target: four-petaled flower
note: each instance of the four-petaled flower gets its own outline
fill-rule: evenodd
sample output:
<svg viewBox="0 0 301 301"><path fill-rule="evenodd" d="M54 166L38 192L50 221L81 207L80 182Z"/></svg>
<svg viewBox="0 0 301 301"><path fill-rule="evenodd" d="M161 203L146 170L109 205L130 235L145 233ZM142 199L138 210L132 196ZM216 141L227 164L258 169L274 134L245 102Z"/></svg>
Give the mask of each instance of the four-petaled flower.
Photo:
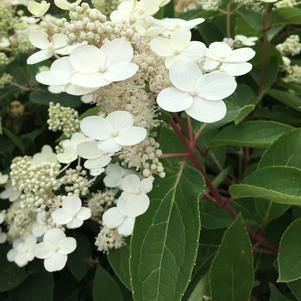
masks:
<svg viewBox="0 0 301 301"><path fill-rule="evenodd" d="M63 34L54 34L51 39L50 41L48 38L48 34L42 31L33 30L29 32L29 39L30 41L35 47L40 49L41 50L31 55L27 60L27 64L35 64L41 62L50 58L55 54L60 54L60 50L64 48L68 45L67 42L67 36Z"/></svg>
<svg viewBox="0 0 301 301"><path fill-rule="evenodd" d="M80 198L74 195L70 195L72 196L66 196L62 197L62 207L55 210L51 215L53 222L58 225L66 225L66 227L71 229L78 228L82 226L83 222L91 217L91 212L90 208L82 207L82 202Z"/></svg>
<svg viewBox="0 0 301 301"><path fill-rule="evenodd" d="M238 76L243 75L249 72L252 68L252 64L247 62L252 59L255 55L255 51L253 49L246 47L233 50L229 45L223 42L215 42L209 45L206 55L206 59L204 63L203 68L208 71L219 69L221 71L223 71L232 76Z"/></svg>
<svg viewBox="0 0 301 301"><path fill-rule="evenodd" d="M35 256L36 238L33 236L28 235L28 236L23 237L18 239L13 242L13 248L8 251L7 256L7 260L11 262L15 262L19 267L23 267L24 266L29 262L33 260Z"/></svg>
<svg viewBox="0 0 301 301"><path fill-rule="evenodd" d="M44 236L43 241L37 244L35 248L35 256L40 259L44 259L44 266L47 271L52 272L58 271L63 269L67 261L67 255L73 252L76 248L76 240L71 237L67 237L62 229L54 228L47 231Z"/></svg>
<svg viewBox="0 0 301 301"><path fill-rule="evenodd" d="M163 109L170 112L176 112L185 111L188 115L197 120L202 122L209 123L215 122L220 120L226 115L226 106L223 99L231 95L235 90L237 85L234 78L224 72L213 72L208 74L202 75L200 70L196 64L187 60L174 63L171 67L169 73L171 82L175 86L164 89L160 92L157 98L158 105Z"/></svg>
<svg viewBox="0 0 301 301"><path fill-rule="evenodd" d="M128 146L137 144L141 142L146 138L147 132L144 128L140 127L133 126L134 122L132 114L128 112L124 111L114 111L105 118L98 116L90 116L82 120L80 124L81 131L87 136L94 139L99 141L98 148L102 151L108 153L112 153L120 151L124 146Z"/></svg>
<svg viewBox="0 0 301 301"><path fill-rule="evenodd" d="M145 213L149 206L150 201L146 193L150 192L152 189L153 178L152 177L141 180L137 175L127 175L121 182L120 187L123 191L121 195L117 201L117 206L109 209L103 214L103 225L110 229L117 229L118 233L125 236L128 236L132 234L135 221L136 217Z"/></svg>
<svg viewBox="0 0 301 301"><path fill-rule="evenodd" d="M171 34L170 38L160 37L156 37L150 42L150 46L153 51L159 56L166 57L165 62L166 67L169 68L176 60L185 58L194 62L196 62L203 58L205 54L207 49L204 43L196 41L191 41L191 33L189 29L184 28L182 29L178 29Z"/></svg>

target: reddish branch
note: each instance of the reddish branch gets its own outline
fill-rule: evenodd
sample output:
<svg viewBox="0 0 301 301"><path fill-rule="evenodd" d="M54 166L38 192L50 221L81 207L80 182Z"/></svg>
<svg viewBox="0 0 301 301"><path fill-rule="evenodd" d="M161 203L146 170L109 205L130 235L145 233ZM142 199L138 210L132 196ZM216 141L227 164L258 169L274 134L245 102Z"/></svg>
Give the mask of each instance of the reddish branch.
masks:
<svg viewBox="0 0 301 301"><path fill-rule="evenodd" d="M196 153L197 144L195 140L191 123L191 121L188 117L188 134L189 138L187 139L184 134L180 124L172 120L169 122L171 126L178 136L181 141L185 147L186 153L181 154L182 156L185 155L185 157L191 161L195 168L199 170L203 176L207 187L209 192L205 192L204 196L209 200L213 202L219 206L224 208L229 214L232 218L236 218L239 214L231 207L230 202L231 200L221 195L218 189L213 185L208 176L205 169L201 164L197 157ZM257 246L261 246L275 255L277 254L278 250L276 246L266 240L262 234L254 231L251 227L247 226L248 233L256 243ZM179 154L175 154L176 158Z"/></svg>

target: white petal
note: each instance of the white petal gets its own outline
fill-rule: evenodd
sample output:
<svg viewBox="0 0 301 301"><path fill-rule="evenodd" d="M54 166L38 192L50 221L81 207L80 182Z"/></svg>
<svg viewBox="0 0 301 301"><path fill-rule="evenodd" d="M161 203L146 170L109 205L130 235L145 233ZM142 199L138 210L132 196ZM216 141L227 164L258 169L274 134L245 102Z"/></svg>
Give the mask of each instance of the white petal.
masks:
<svg viewBox="0 0 301 301"><path fill-rule="evenodd" d="M15 258L16 254L16 250L14 249L10 249L7 254L7 259L9 262L13 262Z"/></svg>
<svg viewBox="0 0 301 301"><path fill-rule="evenodd" d="M87 136L94 139L100 140L104 140L110 137L112 129L110 124L106 119L99 116L91 116L84 118L80 123L80 127L82 132Z"/></svg>
<svg viewBox="0 0 301 301"><path fill-rule="evenodd" d="M47 60L53 56L53 51L51 50L41 50L37 52L36 52L30 56L27 60L27 64L31 65L39 63L44 61Z"/></svg>
<svg viewBox="0 0 301 301"><path fill-rule="evenodd" d="M200 70L196 64L195 63L188 60L179 60L173 64L170 68L169 72L169 76L172 83L175 87L185 92L189 92L193 91L195 86L197 82L201 77L202 75Z"/></svg>
<svg viewBox="0 0 301 301"><path fill-rule="evenodd" d="M55 224L62 225L69 223L72 219L72 215L68 212L65 210L61 208L57 209L51 214L52 219Z"/></svg>
<svg viewBox="0 0 301 301"><path fill-rule="evenodd" d="M97 169L90 169L90 175L94 177L98 176L104 172L105 170L104 168L101 168Z"/></svg>
<svg viewBox="0 0 301 301"><path fill-rule="evenodd" d="M221 69L231 76L240 76L246 74L252 70L252 64L248 63L223 63L221 67Z"/></svg>
<svg viewBox="0 0 301 301"><path fill-rule="evenodd" d="M50 257L44 260L44 265L45 269L49 272L53 272L62 270L65 266L67 261L67 255L66 255L55 253Z"/></svg>
<svg viewBox="0 0 301 301"><path fill-rule="evenodd" d="M113 82L125 80L131 77L136 73L138 69L138 65L137 65L133 63L124 62L126 63L121 63L115 64L109 67L107 71L103 74L104 79L109 82Z"/></svg>
<svg viewBox="0 0 301 301"><path fill-rule="evenodd" d="M79 96L91 93L98 89L99 88L91 88L81 87L76 85L70 84L69 83L66 87L66 93L70 94L71 95Z"/></svg>
<svg viewBox="0 0 301 301"><path fill-rule="evenodd" d="M102 155L103 153L97 147L97 142L95 141L85 141L87 142L80 143L77 147L77 152L79 156L85 159L95 159Z"/></svg>
<svg viewBox="0 0 301 301"><path fill-rule="evenodd" d="M66 236L63 230L56 228L55 228L48 230L45 234L43 240L48 244L54 247L57 247Z"/></svg>
<svg viewBox="0 0 301 301"><path fill-rule="evenodd" d="M61 254L66 254L66 255L71 253L75 250L77 245L76 240L72 237L66 237L61 244L58 252Z"/></svg>
<svg viewBox="0 0 301 301"><path fill-rule="evenodd" d="M181 28L179 29L178 29L171 34L171 42L173 49L180 51L181 51L186 48L189 44L191 39L191 33L189 29L185 28Z"/></svg>
<svg viewBox="0 0 301 301"><path fill-rule="evenodd" d="M149 16L154 14L159 10L160 4L160 0L140 0L141 7L145 15Z"/></svg>
<svg viewBox="0 0 301 301"><path fill-rule="evenodd" d="M76 150L73 146L68 147L64 148L64 152L63 153L59 153L57 154L57 158L58 162L65 164L68 164L76 160L78 157Z"/></svg>
<svg viewBox="0 0 301 301"><path fill-rule="evenodd" d="M213 54L213 59L214 57L222 59L222 58L226 58L231 55L232 51L231 47L226 43L222 42L214 42L209 45L209 51L208 56L211 57L212 57Z"/></svg>
<svg viewBox="0 0 301 301"><path fill-rule="evenodd" d="M104 66L105 57L104 52L95 46L91 45L81 45L77 47L71 52L70 58L73 68L79 72L84 73L94 73L98 72L100 68Z"/></svg>
<svg viewBox="0 0 301 301"><path fill-rule="evenodd" d="M90 159L85 162L84 165L85 168L93 170L94 169L101 169L108 165L111 161L111 157L106 155L103 156L96 159Z"/></svg>
<svg viewBox="0 0 301 301"><path fill-rule="evenodd" d="M142 192L147 193L148 193L152 190L153 186L153 182L154 178L152 177L148 177L150 178L145 178L141 180L140 186L141 186L140 188Z"/></svg>
<svg viewBox="0 0 301 301"><path fill-rule="evenodd" d="M74 85L81 87L94 89L102 87L107 85L111 83L112 82L104 78L104 74L99 72L94 72L96 73L88 73L90 74L84 73L76 73L72 75L70 82Z"/></svg>
<svg viewBox="0 0 301 301"><path fill-rule="evenodd" d="M192 105L192 99L193 99L191 95L185 92L183 92L175 88L166 88L160 92L157 98L157 102L160 107L165 110L169 112L179 112L187 109L188 108Z"/></svg>
<svg viewBox="0 0 301 301"><path fill-rule="evenodd" d="M50 68L51 71L60 71L67 72L71 73L75 71L74 70L70 62L70 58L68 57L61 57L63 58L56 59L52 64Z"/></svg>
<svg viewBox="0 0 301 301"><path fill-rule="evenodd" d="M200 97L209 100L220 100L225 98L231 95L235 91L237 84L234 77L229 75L224 72L213 72L203 76L203 77L199 82L196 89Z"/></svg>
<svg viewBox="0 0 301 301"><path fill-rule="evenodd" d="M163 57L167 57L173 55L174 53L174 49L172 48L170 40L166 38L162 37L157 37L151 40L153 41L150 42L150 46L152 50L153 51L158 55Z"/></svg>
<svg viewBox="0 0 301 301"><path fill-rule="evenodd" d="M45 85L51 85L49 86L56 85L65 85L69 82L71 75L69 72L55 71L45 71L47 72L43 72L36 75L36 80L40 83L44 84Z"/></svg>
<svg viewBox="0 0 301 301"><path fill-rule="evenodd" d="M116 138L116 142L121 145L124 146L136 145L137 144L141 142L145 139L147 135L147 132L144 128L140 127L129 127L131 128L127 128L119 132L119 134Z"/></svg>
<svg viewBox="0 0 301 301"><path fill-rule="evenodd" d="M122 147L117 143L115 138L109 138L103 141L100 141L97 146L100 150L106 153L114 153L120 151Z"/></svg>
<svg viewBox="0 0 301 301"><path fill-rule="evenodd" d="M76 195L73 195L69 196L64 196L62 199L62 208L71 214L75 214L75 213L79 212L80 208L82 207L82 203L81 199L77 196Z"/></svg>
<svg viewBox="0 0 301 301"><path fill-rule="evenodd" d="M134 194L123 192L117 201L117 208L123 212L128 216L134 218L146 212L149 206L150 202L149 198L145 193L135 194Z"/></svg>
<svg viewBox="0 0 301 301"><path fill-rule="evenodd" d="M199 98L194 98L193 104L190 108L186 110L186 113L193 118L201 122L207 123L211 123L216 122L222 119L223 119L226 114L227 109L226 106L223 101L209 101Z"/></svg>
<svg viewBox="0 0 301 301"><path fill-rule="evenodd" d="M192 41L182 52L182 54L186 56L188 60L189 59L195 62L203 58L205 54L207 49L205 44L201 42L196 41Z"/></svg>
<svg viewBox="0 0 301 301"><path fill-rule="evenodd" d="M118 207L113 207L109 209L103 214L102 220L103 224L103 225L110 229L113 229L117 227L123 222L124 218L123 214L116 208Z"/></svg>
<svg viewBox="0 0 301 301"><path fill-rule="evenodd" d="M226 62L246 62L252 59L255 55L256 54L254 50L250 48L239 48L241 49L236 49L232 51L231 55L224 61Z"/></svg>
<svg viewBox="0 0 301 301"><path fill-rule="evenodd" d="M90 218L91 216L91 212L90 208L82 207L78 213L77 216L78 219L82 220L86 220Z"/></svg>
<svg viewBox="0 0 301 301"><path fill-rule="evenodd" d="M121 179L122 179L120 175L107 175L103 180L104 183L106 187L112 188L117 187L120 185L121 181Z"/></svg>
<svg viewBox="0 0 301 301"><path fill-rule="evenodd" d="M68 45L67 42L67 36L64 34L58 33L60 34L54 34L52 38L53 45L54 49L59 49L64 47Z"/></svg>
<svg viewBox="0 0 301 301"><path fill-rule="evenodd" d="M202 67L205 71L207 71L208 72L217 68L220 64L219 62L212 59L210 59L207 57L206 56L203 62Z"/></svg>
<svg viewBox="0 0 301 301"><path fill-rule="evenodd" d="M83 224L83 220L78 219L78 218L75 217L66 225L68 229L73 229L80 228Z"/></svg>
<svg viewBox="0 0 301 301"><path fill-rule="evenodd" d="M44 31L31 30L28 35L29 40L33 46L34 46L37 48L47 50L50 44L47 33L43 32Z"/></svg>
<svg viewBox="0 0 301 301"><path fill-rule="evenodd" d="M67 86L63 85L57 85L53 86L49 86L48 88L48 91L53 94L59 94L65 92L65 87Z"/></svg>
<svg viewBox="0 0 301 301"><path fill-rule="evenodd" d="M105 62L106 68L115 64L124 62L124 63L128 62L128 63L132 60L133 56L133 49L130 43L124 38L117 38L113 40L105 43L101 48L101 49L105 54L106 59Z"/></svg>
<svg viewBox="0 0 301 301"><path fill-rule="evenodd" d="M126 192L133 192L133 193L140 190L140 179L137 175L133 174L130 174L123 178L120 185L120 189L121 189Z"/></svg>
<svg viewBox="0 0 301 301"><path fill-rule="evenodd" d="M134 122L133 115L130 113L126 111L115 111L107 115L106 119L111 125L114 130L119 130L133 126Z"/></svg>
<svg viewBox="0 0 301 301"><path fill-rule="evenodd" d="M191 29L200 24L204 22L206 20L203 18L197 18L195 19L191 19L193 20L186 21L186 26L184 27Z"/></svg>
<svg viewBox="0 0 301 301"><path fill-rule="evenodd" d="M54 249L50 247L49 246L48 244L44 242L39 242L35 247L35 256L40 259L43 259L48 258L53 255Z"/></svg>
<svg viewBox="0 0 301 301"><path fill-rule="evenodd" d="M133 232L135 220L134 218L127 217L123 222L117 229L119 234L124 236L128 236L132 234Z"/></svg>

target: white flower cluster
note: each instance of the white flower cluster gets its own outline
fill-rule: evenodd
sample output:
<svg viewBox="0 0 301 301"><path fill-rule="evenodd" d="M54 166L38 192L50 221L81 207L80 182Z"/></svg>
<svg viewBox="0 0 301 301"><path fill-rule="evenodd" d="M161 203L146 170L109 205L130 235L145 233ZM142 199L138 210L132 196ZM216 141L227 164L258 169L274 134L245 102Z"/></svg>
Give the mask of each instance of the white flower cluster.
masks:
<svg viewBox="0 0 301 301"><path fill-rule="evenodd" d="M274 4L275 8L279 8L292 7L297 6L295 5L299 4L299 1L295 0L281 0L279 1Z"/></svg>
<svg viewBox="0 0 301 301"><path fill-rule="evenodd" d="M301 52L301 46L300 39L299 35L291 35L282 43L277 45L276 47L282 56L283 63L282 68L284 72L283 82L301 83L301 66L296 64L297 65L293 65L291 59L288 57L296 56L300 54Z"/></svg>
<svg viewBox="0 0 301 301"><path fill-rule="evenodd" d="M58 103L54 104L52 101L49 105L49 107L48 111L49 117L47 121L49 130L56 132L57 131L61 131L67 136L65 137L70 137L71 135L79 130L79 116L77 111L69 107L66 107L62 106Z"/></svg>
<svg viewBox="0 0 301 301"><path fill-rule="evenodd" d="M210 123L223 119L227 110L224 100L234 92L237 86L235 77L248 73L253 67L249 62L256 54L251 48L245 47L233 50L226 42L215 42L207 47L203 42L192 41L191 29L205 21L201 18L188 21L175 18L158 20L154 16L169 0L122 0L108 18L99 10L79 1L72 4L65 0L55 0L55 5L64 10L69 10L70 20L44 17L50 3L30 1L28 8L36 17L44 19L29 33L30 41L39 50L28 58L29 65L54 57L49 70L39 72L36 76L37 81L48 86L51 93L65 92L69 94L81 96L83 102L97 107L93 114L89 110L80 121L75 110L51 104L49 110L49 126L52 131L62 130L67 137L56 146L56 154L48 147L44 147L40 153L15 159L11 166L10 178L0 198L8 198L13 202L5 214L3 228L8 240L13 246L7 257L22 267L35 258L43 259L46 270L51 271L61 270L65 265L68 256L76 247L76 239L66 236L68 229L80 228L87 218L100 225L100 230L95 243L100 251L107 252L111 249L122 247L125 242L124 238L132 234L136 217L145 213L150 205L150 194L155 176L164 177L165 173L160 158L162 154L154 130L160 123L160 108L171 113L184 111L193 118L201 122ZM241 46L254 46L255 39L240 37Z"/></svg>

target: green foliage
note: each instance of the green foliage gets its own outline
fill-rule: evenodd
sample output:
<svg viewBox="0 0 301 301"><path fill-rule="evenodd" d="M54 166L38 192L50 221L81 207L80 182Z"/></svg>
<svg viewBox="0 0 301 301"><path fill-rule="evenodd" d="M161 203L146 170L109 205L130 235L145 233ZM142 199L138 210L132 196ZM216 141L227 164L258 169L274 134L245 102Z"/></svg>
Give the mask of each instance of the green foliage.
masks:
<svg viewBox="0 0 301 301"><path fill-rule="evenodd" d="M168 165L167 175L164 179L157 182L153 191L150 196L152 201L150 208L145 215L137 220L131 242L130 273L134 300L180 300L189 282L195 260L196 260L199 236L200 222L198 201L201 194L204 190L204 185L201 175L183 162L177 166Z"/></svg>
<svg viewBox="0 0 301 301"><path fill-rule="evenodd" d="M225 232L223 238L211 265L209 275L209 280L212 299L214 301L220 301L227 300L231 301L240 300L249 300L254 278L252 247L248 234L244 228L241 218L239 216L229 227Z"/></svg>

